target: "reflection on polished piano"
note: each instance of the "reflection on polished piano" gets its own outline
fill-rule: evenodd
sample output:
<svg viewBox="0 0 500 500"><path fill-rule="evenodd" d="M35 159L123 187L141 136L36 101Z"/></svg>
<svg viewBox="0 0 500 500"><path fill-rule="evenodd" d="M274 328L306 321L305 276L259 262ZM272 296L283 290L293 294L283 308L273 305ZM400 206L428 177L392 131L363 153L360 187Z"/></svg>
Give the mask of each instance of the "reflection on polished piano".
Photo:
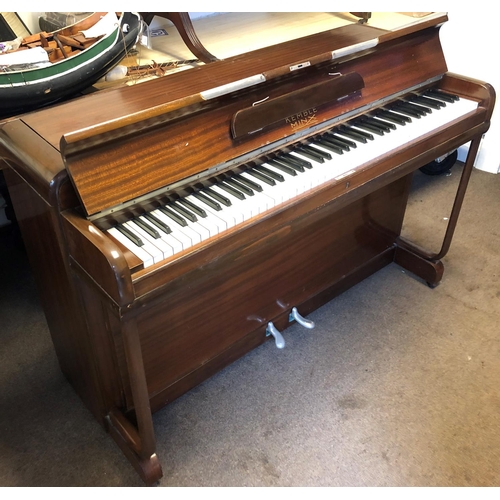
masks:
<svg viewBox="0 0 500 500"><path fill-rule="evenodd" d="M437 13L417 24L392 32L357 23L222 60L132 87L104 90L53 107L10 119L1 125L0 150L13 203L38 286L46 317L62 370L91 411L112 436L148 485L163 476L156 452L152 413L268 339L283 347L290 322L312 327L307 314L393 261L435 287L443 276L442 258L448 251L481 137L487 131L495 100L494 90L486 83L448 72L439 39L439 28L448 17ZM442 246L436 254L423 249L400 236L413 171L470 141L470 148Z"/></svg>

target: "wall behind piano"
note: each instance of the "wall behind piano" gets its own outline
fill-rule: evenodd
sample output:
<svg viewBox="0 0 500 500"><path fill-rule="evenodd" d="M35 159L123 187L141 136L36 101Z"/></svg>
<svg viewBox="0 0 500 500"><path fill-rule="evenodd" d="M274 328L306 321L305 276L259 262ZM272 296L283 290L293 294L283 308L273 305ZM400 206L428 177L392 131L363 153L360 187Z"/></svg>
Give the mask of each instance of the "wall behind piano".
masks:
<svg viewBox="0 0 500 500"><path fill-rule="evenodd" d="M500 72L498 68L498 20L499 8L492 6L481 8L477 4L475 7L463 8L459 7L448 12L449 21L441 28L441 40L449 71L485 81L493 85L498 95L500 96ZM479 169L489 172L500 173L500 143L498 139L500 135L500 110L499 97L497 97L497 106L493 113L491 129L485 134L475 165ZM462 148L459 152L459 159L465 159L466 148Z"/></svg>

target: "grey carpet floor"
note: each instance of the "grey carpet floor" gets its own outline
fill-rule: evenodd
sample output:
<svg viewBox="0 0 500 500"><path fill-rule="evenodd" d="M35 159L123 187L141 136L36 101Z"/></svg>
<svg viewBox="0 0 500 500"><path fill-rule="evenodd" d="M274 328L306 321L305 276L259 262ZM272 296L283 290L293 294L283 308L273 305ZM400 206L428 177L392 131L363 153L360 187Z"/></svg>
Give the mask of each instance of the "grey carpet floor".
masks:
<svg viewBox="0 0 500 500"><path fill-rule="evenodd" d="M309 332L295 324L285 332L286 348L280 351L268 342L155 414L154 423L164 475L158 486L500 486L500 278L500 176L474 170L450 253L444 258L445 272L443 282L433 290L393 263L310 315L317 327ZM59 370L24 249L7 230L0 233L0 486L143 486L139 478L106 432L95 422ZM443 233L462 166L456 165L449 176L430 177L416 172L404 230L405 235L435 250Z"/></svg>

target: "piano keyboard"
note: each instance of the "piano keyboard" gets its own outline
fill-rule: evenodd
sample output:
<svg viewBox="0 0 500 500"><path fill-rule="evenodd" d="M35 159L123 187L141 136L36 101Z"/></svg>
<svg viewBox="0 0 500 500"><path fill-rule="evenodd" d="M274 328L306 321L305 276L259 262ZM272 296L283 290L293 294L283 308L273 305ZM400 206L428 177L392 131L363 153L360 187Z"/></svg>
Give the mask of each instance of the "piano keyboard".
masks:
<svg viewBox="0 0 500 500"><path fill-rule="evenodd" d="M342 177L397 148L414 141L463 116L477 108L476 102L436 90L430 90L420 94L414 94L321 133L304 143L299 144L290 152L282 153L258 166L250 166L239 174L218 176L218 182L208 188L202 187L194 193L110 229L106 231L143 261L145 268L157 263L208 239L322 184Z"/></svg>

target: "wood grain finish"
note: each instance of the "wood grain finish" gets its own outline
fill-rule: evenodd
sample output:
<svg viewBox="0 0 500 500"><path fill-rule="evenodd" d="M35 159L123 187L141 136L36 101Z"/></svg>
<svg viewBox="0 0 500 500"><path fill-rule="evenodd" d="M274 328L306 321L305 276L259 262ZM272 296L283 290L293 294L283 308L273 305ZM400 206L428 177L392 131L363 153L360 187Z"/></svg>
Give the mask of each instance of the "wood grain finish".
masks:
<svg viewBox="0 0 500 500"><path fill-rule="evenodd" d="M340 116L394 93L445 73L446 69L444 58L438 56L441 52L437 29L430 29L399 42L399 46L383 48L364 57L362 62L352 60L338 65L327 64L315 66L284 81L272 81L244 92L238 100L228 96L183 110L183 116L171 115L171 121L156 126L144 133L127 136L126 131L121 131L120 141L113 141L79 150L78 143L64 151L66 165L87 214L93 214L195 175L210 168L258 150L266 145L288 137L292 139L298 128L285 120L268 133L251 136L245 141L234 141L231 135L230 125L233 115L243 108L268 97L275 98L302 87L330 78L328 74L340 72L344 74L356 71L363 79L365 84L362 94L317 109L314 122L321 124L333 116ZM387 57L388 52L397 51L398 57ZM214 63L206 66L207 70L220 63ZM134 177L134 183L127 181ZM85 137L81 142L87 144Z"/></svg>
<svg viewBox="0 0 500 500"><path fill-rule="evenodd" d="M403 179L363 198L339 211L329 207L295 220L269 234L263 233L260 238L193 270L169 285L154 306L144 305L136 319L140 334L149 392L153 396L226 350L234 343L256 330L263 332L267 323L290 311L293 306L299 307L307 299L313 297L391 247L400 231L407 197L407 178Z"/></svg>
<svg viewBox="0 0 500 500"><path fill-rule="evenodd" d="M246 139L248 135L264 131L276 124L286 120L298 126L303 118L308 121L315 113L311 111L360 91L364 86L364 82L358 73L350 73L344 76L339 73L331 78L271 99L267 98L262 102L240 110L233 115L230 126L233 139ZM292 121L289 117L294 117Z"/></svg>
<svg viewBox="0 0 500 500"><path fill-rule="evenodd" d="M153 484L163 475L155 444L152 413L267 340L265 327L270 320L283 332L290 325L289 314L293 306L305 315L389 263L396 262L434 286L442 279L443 265L439 260L449 248L481 135L488 129L496 95L490 85L447 72L436 26L444 19L440 18L394 33L356 25L267 48L136 87L104 91L2 123L0 133L0 159L9 166L6 176L61 367L94 415L107 430L147 484ZM153 206L161 195L154 190L183 194L195 182L205 182L214 175L243 168L245 164L282 149L346 119L392 100L416 86L423 88L434 86L477 101L478 110L352 171L348 177L326 183L199 245L143 270L140 262L103 231L115 222ZM412 173L421 166L471 140L472 144L443 246L436 255L400 238ZM315 107L315 123L293 128L286 118L261 133L234 141L229 124L237 112L266 97L277 100L288 94L299 95L339 74L357 73L365 84L361 92ZM265 73L268 81L204 101L201 92L258 74ZM286 70L287 64L310 61L312 65L294 73ZM368 48L362 43L376 39L379 45ZM332 50L344 55L332 62ZM358 43L364 48L359 51L350 47ZM144 195L140 203L128 203ZM88 220L86 216L103 212Z"/></svg>

